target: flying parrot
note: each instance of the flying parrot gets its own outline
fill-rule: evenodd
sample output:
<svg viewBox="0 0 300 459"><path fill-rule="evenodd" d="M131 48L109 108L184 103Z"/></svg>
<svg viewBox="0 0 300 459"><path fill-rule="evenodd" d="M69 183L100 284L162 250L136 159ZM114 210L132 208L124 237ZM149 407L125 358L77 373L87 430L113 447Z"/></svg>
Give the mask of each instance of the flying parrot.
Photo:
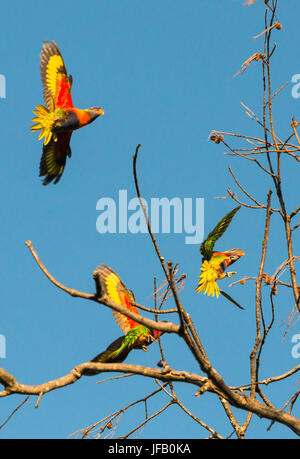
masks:
<svg viewBox="0 0 300 459"><path fill-rule="evenodd" d="M216 281L223 278L230 277L237 272L224 272L227 268L245 254L241 249L233 249L223 252L212 251L216 242L223 234L226 230L234 216L241 206L238 206L221 219L214 229L209 234L205 241L200 245L200 253L203 255L200 278L196 291L198 293L202 291L206 294L214 296L215 294L218 299L220 293L226 298L242 309L244 309L226 293L220 289Z"/></svg>
<svg viewBox="0 0 300 459"><path fill-rule="evenodd" d="M155 329L151 329L116 311L112 310L115 320L126 336L121 337L116 340L102 353L95 357L94 361L110 363L123 361L132 349L141 349L147 352L147 347L163 333ZM139 314L138 307L134 306L135 300L133 292L127 289L125 285L116 273L108 266L102 264L97 270L98 278L100 282L101 293L107 295L111 300L120 305L124 306L129 310Z"/></svg>
<svg viewBox="0 0 300 459"><path fill-rule="evenodd" d="M70 139L73 131L89 124L105 112L99 107L94 107L82 110L74 107L71 94L72 82L72 76L68 74L62 56L56 43L47 41L43 43L40 59L40 70L44 93L45 106L37 105L33 113L37 116L31 120L35 123L31 128L31 131L40 131L39 140L44 139L43 151L40 163L40 176L45 177L42 185L48 185L52 180L56 184L60 179L64 170L67 156L71 157Z"/></svg>

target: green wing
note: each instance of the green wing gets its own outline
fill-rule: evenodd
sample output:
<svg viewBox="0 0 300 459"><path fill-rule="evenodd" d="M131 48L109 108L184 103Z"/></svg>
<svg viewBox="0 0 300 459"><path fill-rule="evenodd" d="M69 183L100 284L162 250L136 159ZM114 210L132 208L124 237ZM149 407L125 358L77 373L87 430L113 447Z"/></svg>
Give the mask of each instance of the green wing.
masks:
<svg viewBox="0 0 300 459"><path fill-rule="evenodd" d="M148 346L155 340L149 329L143 325L139 325L129 331L125 336L121 336L110 344L105 351L102 352L92 359L91 362L108 363L116 363L123 362L127 357L130 352L134 349L141 349L146 351ZM97 370L93 370L87 369L83 371L86 376L90 376L98 374L100 372Z"/></svg>
<svg viewBox="0 0 300 459"><path fill-rule="evenodd" d="M119 363L124 361L130 352L130 350L125 346L123 346L125 337L121 336L110 344L105 351L102 352L92 359L91 362L100 363ZM87 376L91 376L96 375L101 372L97 370L85 369L83 373Z"/></svg>
<svg viewBox="0 0 300 459"><path fill-rule="evenodd" d="M121 336L110 344L105 351L99 354L91 360L92 362L111 363L115 363L122 362L127 356L130 351L124 344L125 337Z"/></svg>
<svg viewBox="0 0 300 459"><path fill-rule="evenodd" d="M200 248L200 252L206 260L210 260L215 242L221 237L226 230L229 225L235 214L240 208L241 206L235 208L224 217L220 221L213 230L209 234L205 241L201 244Z"/></svg>

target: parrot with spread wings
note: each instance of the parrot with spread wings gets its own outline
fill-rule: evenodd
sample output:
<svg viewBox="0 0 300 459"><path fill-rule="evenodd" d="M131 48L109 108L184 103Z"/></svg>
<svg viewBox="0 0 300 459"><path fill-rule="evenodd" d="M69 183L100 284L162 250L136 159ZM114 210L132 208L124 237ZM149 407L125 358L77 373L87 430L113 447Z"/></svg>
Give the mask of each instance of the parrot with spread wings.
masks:
<svg viewBox="0 0 300 459"><path fill-rule="evenodd" d="M205 241L200 245L200 252L203 256L200 277L198 285L196 289L196 293L203 291L204 294L215 296L218 298L220 293L231 302L241 309L244 309L226 293L220 289L216 281L227 277L229 278L237 272L224 272L227 268L245 254L241 249L232 249L224 252L212 251L216 242L224 233L228 227L237 211L242 207L238 206L221 219L219 223L215 227L209 234Z"/></svg>
<svg viewBox="0 0 300 459"><path fill-rule="evenodd" d="M82 110L74 107L71 94L72 82L72 76L68 74L61 54L57 44L53 41L48 41L43 43L40 59L40 70L44 93L45 106L37 105L33 113L37 116L31 120L35 123L31 128L31 132L40 131L39 140L44 139L43 151L40 163L40 176L45 177L43 181L43 185L47 185L54 180L55 185L60 179L64 170L67 156L71 157L70 139L73 131L89 124L105 112L99 107L94 107Z"/></svg>
<svg viewBox="0 0 300 459"><path fill-rule="evenodd" d="M120 337L109 345L107 349L92 360L93 362L114 363L124 361L132 349L141 349L147 352L147 347L159 337L163 332L154 329L150 329L119 312L112 310L115 319L117 324L121 328L125 335ZM138 314L140 313L135 305L135 298L133 292L127 289L125 285L119 277L111 268L103 264L97 268L97 276L100 283L101 295L105 294L114 302L125 307L129 310Z"/></svg>

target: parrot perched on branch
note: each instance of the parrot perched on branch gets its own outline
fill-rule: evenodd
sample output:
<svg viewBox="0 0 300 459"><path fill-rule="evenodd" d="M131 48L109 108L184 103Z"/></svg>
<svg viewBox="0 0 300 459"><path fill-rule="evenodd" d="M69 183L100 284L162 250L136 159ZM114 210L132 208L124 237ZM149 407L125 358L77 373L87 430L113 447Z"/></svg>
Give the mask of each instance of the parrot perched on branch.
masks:
<svg viewBox="0 0 300 459"><path fill-rule="evenodd" d="M39 140L44 139L43 151L40 163L40 176L45 176L43 184L47 186L53 179L56 184L60 179L64 170L67 156L71 157L70 139L73 131L78 129L90 123L105 112L99 107L94 107L87 109L81 110L74 107L71 94L72 82L72 76L68 76L64 62L58 47L54 41L43 43L40 60L40 69L42 82L44 90L44 95L45 107L39 104L33 112L37 117L32 119L35 124L31 127L31 131L40 131Z"/></svg>
<svg viewBox="0 0 300 459"><path fill-rule="evenodd" d="M198 293L202 291L205 294L216 296L218 298L220 293L226 298L240 308L244 309L226 293L220 289L216 281L223 278L230 277L237 272L224 272L227 268L245 254L241 249L233 249L223 252L212 251L216 242L223 234L226 230L234 216L241 206L238 206L221 219L214 229L209 234L205 241L200 245L200 253L203 255L200 278L196 291Z"/></svg>
<svg viewBox="0 0 300 459"><path fill-rule="evenodd" d="M107 349L91 361L98 362L111 363L122 362L127 356L132 349L141 349L147 352L147 347L159 337L163 332L154 329L150 329L119 312L112 310L115 320L126 336L119 338L109 345ZM138 314L140 313L135 305L134 307L135 299L133 292L127 289L125 285L115 272L109 267L104 264L97 268L97 275L100 283L101 295L105 294L114 302L125 307L129 310Z"/></svg>

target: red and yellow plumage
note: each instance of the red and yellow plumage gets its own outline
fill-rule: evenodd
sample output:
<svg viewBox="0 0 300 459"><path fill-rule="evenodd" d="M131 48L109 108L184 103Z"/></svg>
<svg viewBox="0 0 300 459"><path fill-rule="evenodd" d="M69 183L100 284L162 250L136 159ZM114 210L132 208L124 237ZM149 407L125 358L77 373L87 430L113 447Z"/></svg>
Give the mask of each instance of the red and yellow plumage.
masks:
<svg viewBox="0 0 300 459"><path fill-rule="evenodd" d="M242 250L238 249L233 249L228 251L222 252L213 252L211 258L208 260L203 260L199 282L195 292L199 293L201 291L209 296L215 296L215 294L218 299L220 293L224 293L220 289L216 281L222 279L226 277L230 277L230 273L225 273L225 269L232 264L245 254Z"/></svg>
<svg viewBox="0 0 300 459"><path fill-rule="evenodd" d="M97 268L97 273L99 277L101 285L102 291L114 302L120 305L124 306L129 310L137 314L140 314L136 306L134 306L135 300L133 292L127 289L125 285L119 277L111 268L103 264ZM118 325L125 334L130 330L140 324L125 315L118 312L114 310L112 310L115 319Z"/></svg>
<svg viewBox="0 0 300 459"><path fill-rule="evenodd" d="M244 309L226 293L220 289L216 281L226 277L230 277L235 273L226 273L225 270L232 264L245 254L241 249L233 249L223 252L213 251L215 243L224 233L228 227L236 213L240 208L240 206L234 209L223 217L209 234L200 247L200 252L203 256L201 268L201 272L196 292L198 293L202 291L204 294L219 297L220 293L240 308Z"/></svg>
<svg viewBox="0 0 300 459"><path fill-rule="evenodd" d="M31 131L41 131L39 135L39 140L44 139L43 152L40 164L40 176L45 176L43 184L46 185L53 180L56 184L61 177L65 166L67 156L71 157L71 150L69 145L71 137L73 131L89 124L105 112L99 107L94 107L82 110L75 108L73 104L71 92L73 79L68 74L62 56L56 43L52 42L44 42L41 53L40 68L44 94L45 107L41 105L37 105L33 113L37 116L33 120L35 124L31 127Z"/></svg>
<svg viewBox="0 0 300 459"><path fill-rule="evenodd" d="M132 349L140 349L147 350L147 346L151 344L162 333L157 330L148 328L125 315L114 310L112 312L117 324L121 328L125 335L123 339L116 340L105 352L100 354L101 359L109 359L110 362L115 361L121 357L119 356L124 356L124 360ZM139 312L136 306L134 305L135 301L134 295L132 291L127 289L125 285L116 273L111 268L103 264L97 268L97 276L99 280L101 289L101 295L107 295L110 299L112 301L139 315Z"/></svg>

